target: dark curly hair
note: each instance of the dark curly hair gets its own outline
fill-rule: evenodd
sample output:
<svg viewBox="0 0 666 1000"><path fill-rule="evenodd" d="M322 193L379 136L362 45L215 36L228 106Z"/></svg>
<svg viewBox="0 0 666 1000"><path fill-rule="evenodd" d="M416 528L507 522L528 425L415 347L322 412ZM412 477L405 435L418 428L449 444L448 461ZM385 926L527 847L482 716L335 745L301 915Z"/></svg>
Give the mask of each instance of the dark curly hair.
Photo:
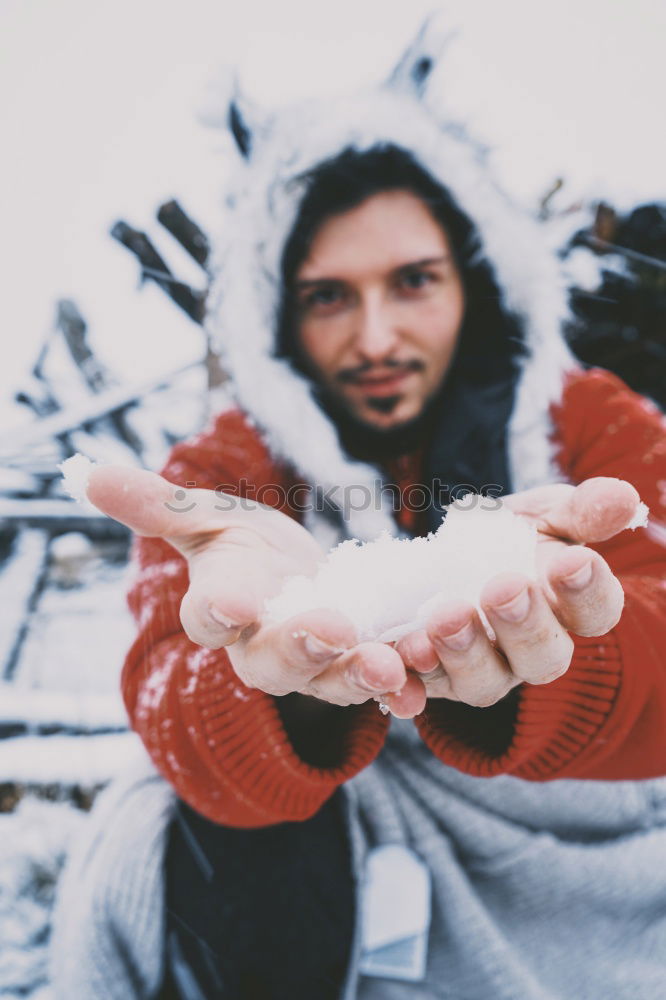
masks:
<svg viewBox="0 0 666 1000"><path fill-rule="evenodd" d="M313 386L316 401L335 422L341 444L347 454L386 469L392 458L425 447L424 483L463 484L467 488L492 495L511 491L507 433L522 356L527 354L522 320L507 308L491 263L486 259L475 225L456 203L449 192L423 169L408 151L390 144L380 144L364 152L350 147L298 179L306 189L282 256L282 293L278 316L277 356L287 357L298 370L309 376L308 359L300 348L298 337L298 308L293 289L298 269L308 255L317 231L326 220L354 208L377 193L405 189L421 199L448 237L465 289L466 308L455 352L439 392L412 421L393 429L374 429L352 415L318 385ZM441 522L442 506L449 502L439 489L439 498L427 512L427 530L435 530Z"/></svg>
<svg viewBox="0 0 666 1000"><path fill-rule="evenodd" d="M385 191L400 189L410 191L422 201L447 234L465 289L466 311L456 353L446 381L461 377L469 387L489 385L510 377L517 367L517 359L526 352L520 319L506 308L491 265L483 255L480 239L474 225L455 203L448 191L431 177L407 151L391 144L380 144L367 151L347 148L334 158L323 162L297 180L305 185L305 193L282 256L282 294L278 317L277 355L290 358L300 370L306 370L297 342L297 307L292 290L298 269L307 257L316 234L326 220L356 207L372 196Z"/></svg>

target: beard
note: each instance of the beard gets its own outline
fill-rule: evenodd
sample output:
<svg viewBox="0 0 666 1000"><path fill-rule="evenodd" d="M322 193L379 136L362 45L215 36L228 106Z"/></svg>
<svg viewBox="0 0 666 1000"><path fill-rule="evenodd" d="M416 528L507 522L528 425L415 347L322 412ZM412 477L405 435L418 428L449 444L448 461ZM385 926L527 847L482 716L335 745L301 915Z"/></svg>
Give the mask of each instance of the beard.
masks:
<svg viewBox="0 0 666 1000"><path fill-rule="evenodd" d="M425 402L422 411L415 417L391 428L379 428L364 421L352 413L343 400L319 381L317 373L307 355L296 342L288 356L295 368L311 381L313 388L313 398L332 421L338 432L341 445L350 458L373 464L387 462L412 452L429 443L432 437L445 387L449 381L448 373L435 395ZM401 395L368 400L368 405L380 413L388 414L400 401Z"/></svg>
<svg viewBox="0 0 666 1000"><path fill-rule="evenodd" d="M392 460L413 452L429 442L436 422L439 395L425 403L421 413L409 420L389 428L378 428L356 416L333 394L320 387L315 396L320 406L335 424L344 450L351 458L373 464ZM400 402L400 395L369 400L367 405L381 413L388 414Z"/></svg>

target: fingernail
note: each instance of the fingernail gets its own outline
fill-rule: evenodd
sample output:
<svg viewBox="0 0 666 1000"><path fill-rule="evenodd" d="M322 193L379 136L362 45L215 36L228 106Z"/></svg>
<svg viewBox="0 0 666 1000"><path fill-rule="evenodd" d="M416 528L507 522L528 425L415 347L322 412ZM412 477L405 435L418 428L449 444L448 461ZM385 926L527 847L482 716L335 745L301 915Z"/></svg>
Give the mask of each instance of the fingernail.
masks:
<svg viewBox="0 0 666 1000"><path fill-rule="evenodd" d="M323 660L331 658L338 655L342 650L329 644L318 637L304 631L303 636L303 643L305 650L309 656L316 660Z"/></svg>
<svg viewBox="0 0 666 1000"><path fill-rule="evenodd" d="M569 588L574 589L580 589L589 584L592 578L592 562L587 562L574 573L561 579L562 583Z"/></svg>
<svg viewBox="0 0 666 1000"><path fill-rule="evenodd" d="M463 651L467 649L472 645L475 635L474 624L470 621L455 633L449 636L442 636L442 642L448 647L456 651Z"/></svg>
<svg viewBox="0 0 666 1000"><path fill-rule="evenodd" d="M524 588L510 601L493 609L498 616L505 621L512 623L520 623L527 617L530 606L530 597L528 589Z"/></svg>
<svg viewBox="0 0 666 1000"><path fill-rule="evenodd" d="M384 684L379 685L375 682L374 684L366 679L362 672L354 667L349 669L348 677L350 682L368 692L375 692L385 690Z"/></svg>
<svg viewBox="0 0 666 1000"><path fill-rule="evenodd" d="M240 623L235 622L212 606L210 606L208 610L211 618L217 623L229 629L237 629L242 627Z"/></svg>

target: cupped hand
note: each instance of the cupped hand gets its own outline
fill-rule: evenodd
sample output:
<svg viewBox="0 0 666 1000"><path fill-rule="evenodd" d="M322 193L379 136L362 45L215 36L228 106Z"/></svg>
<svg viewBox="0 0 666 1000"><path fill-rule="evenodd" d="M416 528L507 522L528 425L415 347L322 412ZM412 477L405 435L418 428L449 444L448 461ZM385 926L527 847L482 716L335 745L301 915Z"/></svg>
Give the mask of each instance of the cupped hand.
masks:
<svg viewBox="0 0 666 1000"><path fill-rule="evenodd" d="M636 513L640 500L635 488L625 481L598 477L574 486L559 483L506 496L504 504L537 526L537 581L512 572L492 578L483 589L480 604L496 636L491 640L474 606L461 602L446 602L433 614L425 629L404 637L396 647L408 669L421 677L428 697L443 697L480 707L493 705L520 683L546 684L561 676L569 668L574 646L570 633L581 636L604 636L620 619L624 601L623 589L603 558L585 545L607 540L627 527Z"/></svg>
<svg viewBox="0 0 666 1000"><path fill-rule="evenodd" d="M426 703L423 685L415 675L408 678L402 658L391 646L377 642L358 643L353 625L340 614L325 610L309 611L278 625L261 622L265 599L279 592L287 576L314 575L324 553L306 529L278 510L215 491L179 488L154 473L117 466L100 466L92 471L87 490L88 498L97 508L142 535L163 538L187 559L190 586L182 601L180 614L183 628L192 641L211 650L226 647L233 668L245 685L273 695L303 694L337 705L358 704L394 691L392 707L396 714L411 716L421 711Z"/></svg>

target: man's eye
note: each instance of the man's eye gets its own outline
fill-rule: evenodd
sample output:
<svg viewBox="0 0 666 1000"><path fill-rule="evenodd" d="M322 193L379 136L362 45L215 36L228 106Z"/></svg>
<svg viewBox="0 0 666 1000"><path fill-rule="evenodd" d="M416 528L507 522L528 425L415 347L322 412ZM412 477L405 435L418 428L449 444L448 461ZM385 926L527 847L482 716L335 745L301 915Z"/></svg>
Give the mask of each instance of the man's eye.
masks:
<svg viewBox="0 0 666 1000"><path fill-rule="evenodd" d="M429 272L421 271L413 271L403 274L400 278L400 282L401 286L410 290L417 290L424 287L433 280L433 276Z"/></svg>
<svg viewBox="0 0 666 1000"><path fill-rule="evenodd" d="M342 297L340 289L334 286L323 286L310 292L302 298L302 304L307 308L325 307L335 305L340 301Z"/></svg>

